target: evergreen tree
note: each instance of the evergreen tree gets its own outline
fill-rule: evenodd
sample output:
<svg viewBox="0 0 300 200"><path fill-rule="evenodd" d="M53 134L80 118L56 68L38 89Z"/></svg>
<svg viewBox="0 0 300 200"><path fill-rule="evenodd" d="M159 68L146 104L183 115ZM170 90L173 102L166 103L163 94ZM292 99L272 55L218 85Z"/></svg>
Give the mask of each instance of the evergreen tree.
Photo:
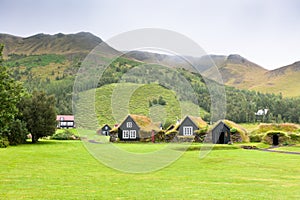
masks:
<svg viewBox="0 0 300 200"><path fill-rule="evenodd" d="M22 119L26 122L28 131L32 134L32 142L35 143L37 142L39 138L46 136L50 136L54 134L56 129L56 119L55 100L54 96L47 96L44 92L40 92L34 91L31 97L27 97L23 98L19 108L22 112Z"/></svg>
<svg viewBox="0 0 300 200"><path fill-rule="evenodd" d="M15 117L18 113L18 110L17 105L20 100L23 93L23 88L21 84L13 79L9 74L7 68L2 65L3 62L2 57L3 46L4 45L0 44L0 137L9 132L10 125L14 122Z"/></svg>

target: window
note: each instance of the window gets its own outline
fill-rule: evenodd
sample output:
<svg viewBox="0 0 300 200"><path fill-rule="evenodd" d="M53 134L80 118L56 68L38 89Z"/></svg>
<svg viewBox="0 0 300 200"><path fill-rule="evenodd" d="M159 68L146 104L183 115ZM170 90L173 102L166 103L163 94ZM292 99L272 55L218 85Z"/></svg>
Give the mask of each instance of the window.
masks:
<svg viewBox="0 0 300 200"><path fill-rule="evenodd" d="M184 126L183 129L183 135L189 136L187 135L193 135L193 127L191 126Z"/></svg>
<svg viewBox="0 0 300 200"><path fill-rule="evenodd" d="M123 130L123 139L129 139L129 130Z"/></svg>
<svg viewBox="0 0 300 200"><path fill-rule="evenodd" d="M67 122L67 126L71 127L75 124L73 122Z"/></svg>
<svg viewBox="0 0 300 200"><path fill-rule="evenodd" d="M132 122L127 122L126 125L127 128L132 128Z"/></svg>
<svg viewBox="0 0 300 200"><path fill-rule="evenodd" d="M136 139L136 130L130 130L130 139Z"/></svg>
<svg viewBox="0 0 300 200"><path fill-rule="evenodd" d="M60 121L64 121L64 117L60 117Z"/></svg>
<svg viewBox="0 0 300 200"><path fill-rule="evenodd" d="M67 122L60 122L60 126L67 126Z"/></svg>

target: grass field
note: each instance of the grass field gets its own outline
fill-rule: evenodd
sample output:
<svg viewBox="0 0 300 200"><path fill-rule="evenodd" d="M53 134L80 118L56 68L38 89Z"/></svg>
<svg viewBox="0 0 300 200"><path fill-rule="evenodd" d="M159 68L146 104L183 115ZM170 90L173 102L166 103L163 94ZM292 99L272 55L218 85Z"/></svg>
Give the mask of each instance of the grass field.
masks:
<svg viewBox="0 0 300 200"><path fill-rule="evenodd" d="M0 150L0 199L300 199L300 170L299 166L300 156L239 149L224 144L225 148L216 148L221 150L214 150L203 159L199 159L199 151L186 151L181 158L169 166L159 171L143 174L128 174L106 167L91 156L80 141L57 141L45 140L35 144L27 144ZM155 150L163 144L119 144L122 148L130 150L136 149L142 152L146 152L150 149Z"/></svg>

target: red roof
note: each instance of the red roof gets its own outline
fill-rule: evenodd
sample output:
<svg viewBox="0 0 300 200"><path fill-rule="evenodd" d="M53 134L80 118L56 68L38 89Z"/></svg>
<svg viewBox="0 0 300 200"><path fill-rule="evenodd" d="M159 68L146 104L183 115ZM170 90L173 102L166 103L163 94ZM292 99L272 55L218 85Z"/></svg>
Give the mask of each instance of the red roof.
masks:
<svg viewBox="0 0 300 200"><path fill-rule="evenodd" d="M74 121L74 116L72 115L57 115L56 119L57 121L61 121L61 118L63 118L63 121Z"/></svg>

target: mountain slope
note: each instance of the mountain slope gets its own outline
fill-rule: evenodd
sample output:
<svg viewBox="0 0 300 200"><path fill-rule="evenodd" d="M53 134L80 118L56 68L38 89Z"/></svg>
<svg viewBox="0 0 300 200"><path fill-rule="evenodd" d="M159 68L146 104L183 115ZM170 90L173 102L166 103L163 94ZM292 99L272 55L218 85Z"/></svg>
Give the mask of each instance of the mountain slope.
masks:
<svg viewBox="0 0 300 200"><path fill-rule="evenodd" d="M242 89L247 89L257 84L257 82L263 79L265 75L265 73L269 71L260 66L244 58L239 55L229 55L224 61L223 63L217 65L222 76L223 80L223 82L227 85L236 87Z"/></svg>
<svg viewBox="0 0 300 200"><path fill-rule="evenodd" d="M260 82L260 84L258 84L250 88L250 89L259 91L263 92L276 93L282 93L284 97L285 96L300 96L300 80L299 82L300 74L300 62L295 62L293 64L269 71L264 76L265 80Z"/></svg>
<svg viewBox="0 0 300 200"><path fill-rule="evenodd" d="M10 35L6 34L0 34L0 43L5 43L4 53L5 58L10 54L40 55L41 54L64 54L83 53L87 53L100 43L102 42L102 40L90 33L84 32L79 33L66 35L61 33L55 34L56 35L39 34L25 38Z"/></svg>
<svg viewBox="0 0 300 200"><path fill-rule="evenodd" d="M299 62L270 71L236 54L233 54L228 56L216 55L208 55L200 58L188 57L194 66L197 66L197 68L203 76L214 78L216 75L214 65L217 67L222 77L222 83L228 86L232 86L241 89L245 89L258 91L266 93L273 93L277 94L282 93L285 97L300 96L300 82L298 81L300 76L300 62ZM172 67L177 68L185 67L191 71L196 71L190 64L178 56L163 55L155 53L133 51L135 52L128 52L126 56L148 63L158 63Z"/></svg>
<svg viewBox="0 0 300 200"><path fill-rule="evenodd" d="M187 68L192 71L196 71L192 66L196 66L202 75L209 77L215 77L215 67L216 65L222 77L224 84L242 89L246 89L251 87L255 85L264 75L268 71L262 67L238 55L221 56L219 55L209 55L203 56L199 58L191 57L187 57L191 63L185 62L187 61L179 56L172 55L165 55L154 53L133 51L135 52L128 52L127 56L144 62L151 63L156 63L166 65L172 67L179 68L183 67Z"/></svg>

